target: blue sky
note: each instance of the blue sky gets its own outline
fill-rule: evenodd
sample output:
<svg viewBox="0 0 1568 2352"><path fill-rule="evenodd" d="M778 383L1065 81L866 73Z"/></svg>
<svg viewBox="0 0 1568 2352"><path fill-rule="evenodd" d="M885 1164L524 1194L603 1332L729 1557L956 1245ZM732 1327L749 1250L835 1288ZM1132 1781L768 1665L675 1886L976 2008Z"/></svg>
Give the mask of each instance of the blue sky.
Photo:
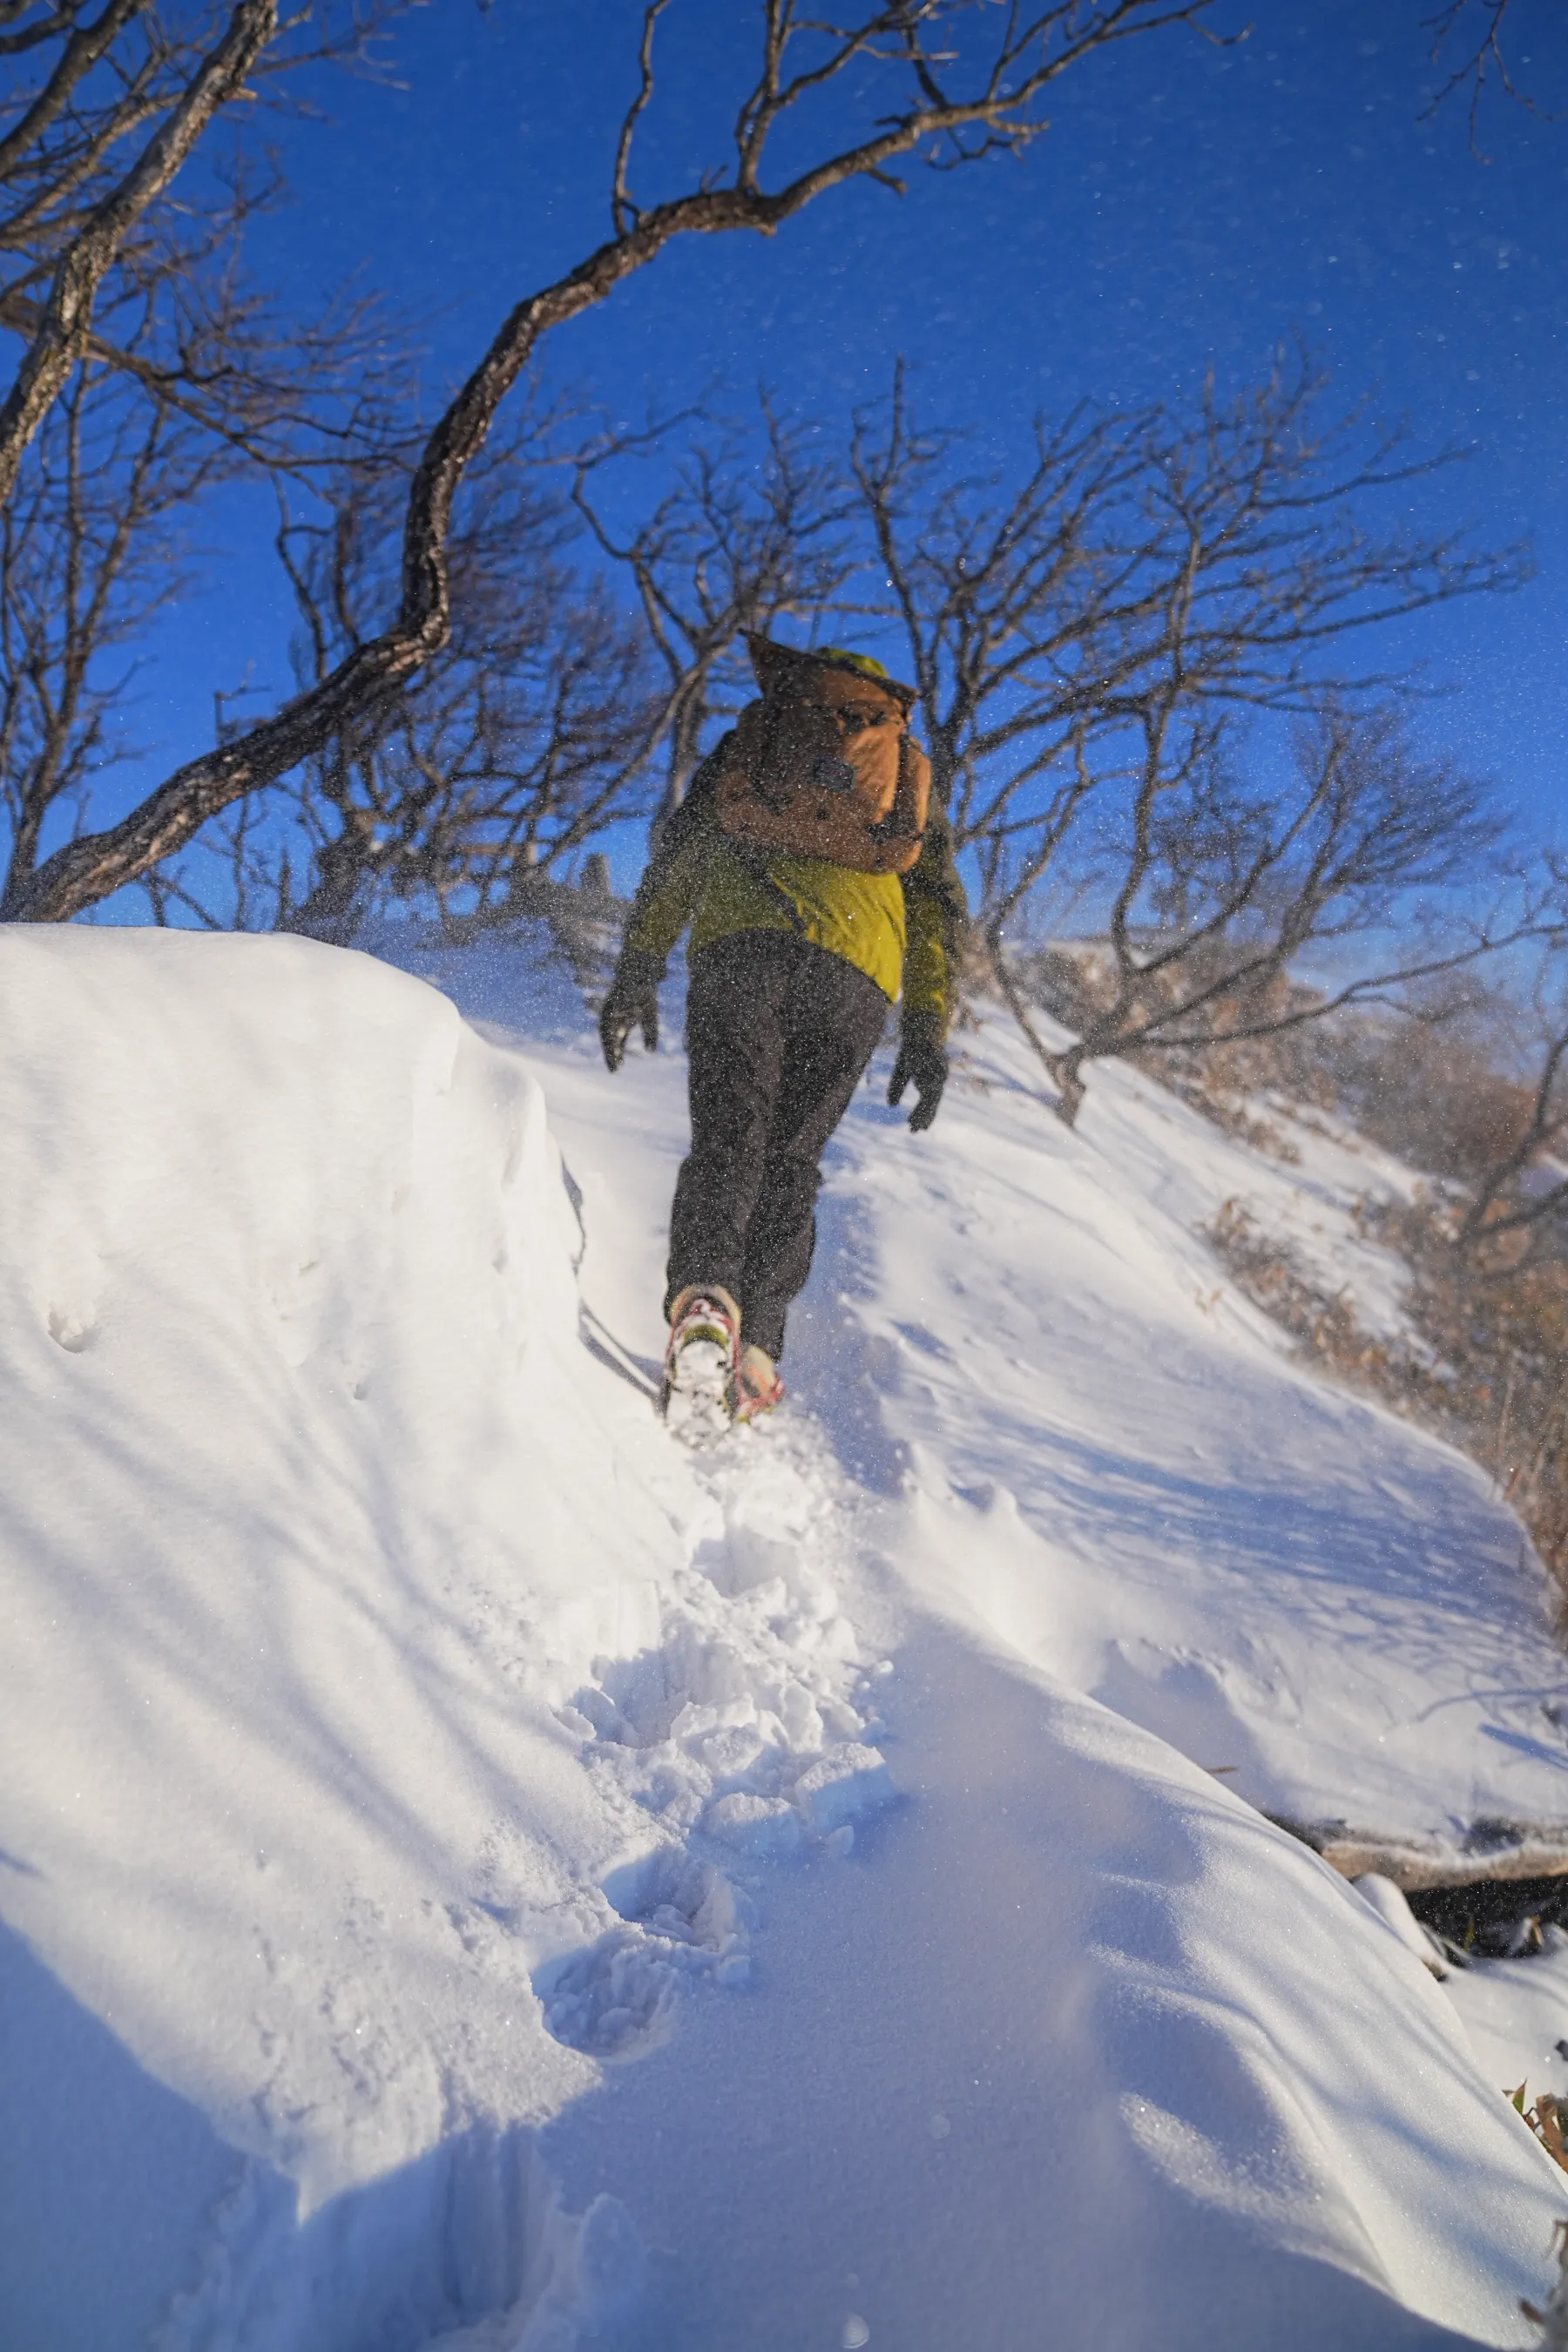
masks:
<svg viewBox="0 0 1568 2352"><path fill-rule="evenodd" d="M1421 120L1434 85L1422 0L1262 0L1215 21L1253 30L1225 49L1180 31L1133 42L1062 81L1052 127L1021 163L999 159L952 175L914 172L907 197L861 185L828 196L775 237L688 239L544 348L548 382L583 387L628 418L682 403L720 381L740 399L762 378L798 410L837 416L887 383L895 355L908 354L926 415L970 429L979 453L1005 459L1036 411L1087 396L1111 405L1258 377L1281 339L1303 333L1347 399L1371 393L1380 414L1407 417L1422 447L1463 445L1468 462L1415 494L1423 520L1472 520L1494 544L1533 536L1539 577L1516 597L1457 607L1412 625L1396 648L1456 690L1426 723L1508 792L1532 829L1568 832L1568 126L1497 100L1483 110L1479 159L1459 102ZM403 90L337 84L323 92L332 120L283 127L293 204L265 228L255 258L302 299L351 273L428 320L428 399L471 365L510 302L581 257L605 233L614 130L633 82L639 7L616 0L546 9L521 0L437 0L403 25L394 48ZM213 690L253 662L258 681L284 684L283 614L261 512L234 501L214 583L170 625L139 730L176 754L207 739ZM677 0L634 184L646 201L672 193L723 151L752 14L736 0ZM1557 0L1515 0L1516 49L1542 99L1568 104L1568 26Z"/></svg>

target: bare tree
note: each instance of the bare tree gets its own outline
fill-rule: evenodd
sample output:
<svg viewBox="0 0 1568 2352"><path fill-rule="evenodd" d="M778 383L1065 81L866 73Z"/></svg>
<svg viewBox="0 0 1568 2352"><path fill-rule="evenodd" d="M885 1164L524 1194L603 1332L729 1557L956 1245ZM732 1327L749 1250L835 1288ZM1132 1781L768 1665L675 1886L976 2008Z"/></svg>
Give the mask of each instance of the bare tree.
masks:
<svg viewBox="0 0 1568 2352"><path fill-rule="evenodd" d="M163 10L110 0L94 16L66 0L57 7L0 11L4 54L24 53L25 70L0 106L0 320L25 346L6 413L16 429L1 451L10 492L0 504L0 803L6 822L0 915L16 915L61 830L83 832L91 789L128 753L127 712L141 646L159 612L192 583L188 557L197 514L209 490L241 473L304 474L383 438L386 404L407 370L402 339L372 302L329 299L315 319L289 314L246 274L243 240L257 215L284 193L275 166L252 162L241 138L199 167L189 152L227 93L254 99L307 63L364 63L366 41L403 0L314 0L282 26L245 84L236 59L246 12L205 7Z"/></svg>
<svg viewBox="0 0 1568 2352"><path fill-rule="evenodd" d="M683 162L684 192L646 205L633 194L634 139L656 98L655 35L676 0L652 0L644 10L637 86L616 139L610 191L611 236L567 273L514 304L487 352L428 436L410 485L404 522L400 603L392 617L281 709L181 767L120 823L67 844L42 863L13 912L27 919L63 919L175 856L212 818L316 756L417 673L447 643L453 625L448 544L455 495L506 399L547 333L600 302L679 236L743 229L771 234L819 197L856 178L889 183L900 158L923 156L949 165L1020 150L1044 130L1047 98L1064 76L1131 38L1203 20L1213 0L1051 0L1049 5L977 9L963 0L868 0L809 16L792 0L758 0L756 78L738 97L731 156L689 185L695 158ZM787 121L795 164L772 186L763 175L775 131ZM64 326L51 325L38 365L47 371Z"/></svg>
<svg viewBox="0 0 1568 2352"><path fill-rule="evenodd" d="M217 40L199 54L163 40L157 18L136 0L109 0L92 26L81 26L76 7L56 12L71 28L52 70L6 137L0 163L17 198L0 229L0 246L25 256L23 273L7 290L16 293L50 260L53 269L15 378L0 409L0 505L11 496L23 453L88 350L98 289L148 209L169 185L215 114L236 97L278 27L277 0L239 0ZM98 109L98 123L79 128L73 98L109 55L118 36L132 26L141 37L139 58L108 79L113 95ZM152 128L121 171L117 150Z"/></svg>
<svg viewBox="0 0 1568 2352"><path fill-rule="evenodd" d="M1479 551L1459 533L1374 529L1365 509L1445 462L1410 454L1401 432L1377 432L1357 413L1323 419L1324 384L1298 354L1248 396L1109 417L1079 408L1057 424L1037 419L1032 457L1013 482L963 472L962 439L913 423L901 369L889 404L857 420L848 454L854 516L814 432L809 474L764 411L765 485L759 535L746 538L744 470L731 448L686 470L648 520L615 538L585 497L595 459L580 467L576 494L603 550L630 570L672 687L657 719L675 735L669 789L678 793L695 760L697 727L747 609L790 610L795 583L848 611L875 612L885 580L920 694L935 789L981 876L981 928L994 976L1054 1077L1063 1116L1076 1116L1088 1063L1109 1056L1191 1055L1288 1030L1331 1010L1464 967L1525 920L1518 906L1439 940L1383 952L1338 992L1303 986L1293 966L1411 920L1417 902L1480 875L1496 832L1476 785L1412 751L1387 698L1399 675L1355 648L1379 625L1524 578L1522 553ZM1005 942L1007 924L1058 864L1081 884L1089 868L1108 927L1094 958L1050 962L1055 1005L1079 1035L1059 1055L1040 1041ZM1281 721L1300 723L1291 782L1279 783ZM689 694L684 740L670 719Z"/></svg>
<svg viewBox="0 0 1568 2352"><path fill-rule="evenodd" d="M1445 79L1421 117L1428 120L1450 99L1467 93L1470 151L1481 161L1489 161L1479 144L1479 112L1489 83L1532 114L1544 112L1521 83L1504 53L1503 35L1513 0L1445 0L1425 22L1431 37L1430 61L1445 71Z"/></svg>
<svg viewBox="0 0 1568 2352"><path fill-rule="evenodd" d="M22 456L10 499L0 511L0 807L10 839L0 839L0 917L14 914L30 888L49 833L68 809L75 833L86 824L89 793L128 752L129 689L156 616L200 576L190 554L205 499L216 487L243 476L308 477L344 446L374 447L397 341L359 304L327 310L293 351L273 350L282 328L234 268L233 240L249 208L244 198L208 226L188 277L161 265L114 360L82 360ZM176 383L163 331L169 307L185 311ZM185 396L197 366L206 388L200 401ZM369 341L378 346L374 368L361 365Z"/></svg>
<svg viewBox="0 0 1568 2352"><path fill-rule="evenodd" d="M901 365L887 408L857 418L851 467L917 688L935 796L949 814L958 849L972 851L981 868L983 913L999 928L1041 880L1097 780L1085 754L1089 738L1110 717L1105 699L1119 682L1117 649L1143 615L1136 539L1119 544L1123 505L1136 496L1149 418L1096 418L1080 407L1057 425L1036 420L1034 457L1017 486L1003 491L996 477L952 476L960 437L920 428L910 415Z"/></svg>
<svg viewBox="0 0 1568 2352"><path fill-rule="evenodd" d="M1349 706L1385 689L1390 673L1350 650L1378 625L1460 596L1510 587L1527 575L1521 551L1479 551L1459 533L1373 528L1366 510L1377 495L1404 488L1446 461L1412 456L1402 431L1373 429L1360 413L1325 416L1326 383L1298 353L1256 391L1226 403L1210 388L1189 414L1165 406L1124 418L1076 410L1059 423L1037 422L1033 457L1016 481L957 471L963 444L914 424L900 375L888 405L858 420L851 461L920 695L935 787L981 872L983 934L998 962L1006 926L1101 801L1145 780L1198 774L1238 713L1303 714L1331 699Z"/></svg>
<svg viewBox="0 0 1568 2352"><path fill-rule="evenodd" d="M177 903L214 928L222 923L200 869L215 856L244 922L349 942L368 916L395 900L463 927L502 921L551 902L541 884L557 879L606 826L645 812L639 790L659 701L641 632L595 580L584 579L569 560L577 520L542 467L521 452L519 434L487 451L468 480L448 544L456 622L448 641L405 689L367 708L300 769L268 817L254 795L181 863L147 877L156 909ZM300 521L284 509L276 544L300 616L293 659L302 685L327 676L364 636L395 572L405 475L383 464L360 466L317 488L317 516Z"/></svg>
<svg viewBox="0 0 1568 2352"><path fill-rule="evenodd" d="M12 495L23 454L84 359L121 367L171 394L181 385L189 407L222 415L233 383L202 369L199 350L149 352L143 308L149 286L188 272L204 233L181 225L164 199L216 116L251 90L252 76L273 77L325 57L362 58L373 31L395 11L398 0L344 9L319 0L281 19L276 0L244 0L165 11L147 0L105 0L89 18L88 0L15 1L0 39L5 54L26 57L28 69L0 110L0 320L23 341L18 367L0 407L0 506ZM102 307L138 321L127 343L100 331Z"/></svg>
<svg viewBox="0 0 1568 2352"><path fill-rule="evenodd" d="M80 822L87 789L127 753L123 716L136 646L153 615L181 592L191 511L205 488L226 470L226 449L165 410L102 383L102 373L89 363L75 370L64 394L25 455L11 500L0 514L0 800L9 834L0 905L26 888L37 863L47 825L67 809Z"/></svg>
<svg viewBox="0 0 1568 2352"><path fill-rule="evenodd" d="M1538 915L1502 893L1484 918L1463 910L1492 866L1500 829L1481 789L1446 762L1420 759L1411 749L1398 712L1329 709L1297 730L1293 779L1281 785L1248 774L1220 735L1186 736L1173 757L1151 712L1103 942L1088 953L1050 957L1037 976L1078 1036L1064 1051L1050 1052L1031 1026L1016 976L1001 967L1008 999L1059 1089L1058 1112L1070 1126L1083 1099L1083 1069L1094 1059L1199 1055L1247 1040L1279 1036L1357 1004L1394 1004L1534 930ZM1297 976L1307 957L1343 976L1313 987ZM1457 902L1446 922L1436 916L1444 896Z"/></svg>
<svg viewBox="0 0 1568 2352"><path fill-rule="evenodd" d="M779 618L809 614L814 627L836 605L860 559L849 532L853 506L842 468L814 447L817 427L782 420L772 399L763 395L761 451L739 431L697 436L652 514L625 536L612 531L592 495L598 475L614 461L655 447L665 435L607 435L579 454L572 495L601 552L626 574L667 688L650 713L648 751L663 746L666 779L655 822L656 832L680 803L702 755L704 735L714 710L734 710L752 691L736 659L743 632L769 634Z"/></svg>
<svg viewBox="0 0 1568 2352"><path fill-rule="evenodd" d="M1495 1263L1500 1243L1503 1265L1511 1272L1542 1255L1568 1255L1568 1174L1563 1166L1564 1147L1568 1144L1568 987L1563 979L1568 959L1568 857L1551 852L1545 861L1550 898L1545 925L1548 952L1536 974L1534 994L1534 1067L1531 1076L1528 1115L1508 1148L1483 1174L1456 1234L1460 1255L1478 1263Z"/></svg>

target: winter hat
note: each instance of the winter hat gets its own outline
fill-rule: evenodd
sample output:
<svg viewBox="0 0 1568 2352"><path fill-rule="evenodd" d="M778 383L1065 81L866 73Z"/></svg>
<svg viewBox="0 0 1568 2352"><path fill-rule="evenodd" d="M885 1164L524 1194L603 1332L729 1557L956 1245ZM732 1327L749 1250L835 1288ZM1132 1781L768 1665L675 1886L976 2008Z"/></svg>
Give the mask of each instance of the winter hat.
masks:
<svg viewBox="0 0 1568 2352"><path fill-rule="evenodd" d="M812 667L826 667L847 671L866 678L899 703L907 714L917 699L917 690L892 678L883 665L873 656L839 646L802 649L790 646L759 633L747 633L746 641L755 676L764 692L780 688Z"/></svg>

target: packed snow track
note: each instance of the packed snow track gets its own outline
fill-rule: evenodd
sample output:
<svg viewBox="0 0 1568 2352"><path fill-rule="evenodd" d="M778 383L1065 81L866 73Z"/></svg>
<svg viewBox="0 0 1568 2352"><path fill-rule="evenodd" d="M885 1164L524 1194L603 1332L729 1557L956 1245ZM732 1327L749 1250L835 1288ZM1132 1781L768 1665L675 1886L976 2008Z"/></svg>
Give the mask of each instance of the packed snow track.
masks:
<svg viewBox="0 0 1568 2352"><path fill-rule="evenodd" d="M0 1711L0 2343L34 2352L710 2352L723 2347L1238 2352L1529 2345L1568 2187L1475 2063L1445 1994L1367 1904L1256 1809L1301 1782L1327 1802L1361 1751L1386 1801L1418 1805L1420 1744L1378 1765L1376 1711L1458 1646L1419 1513L1467 1536L1512 1681L1553 1669L1504 1512L1443 1448L1310 1389L1256 1321L1194 1307L1181 1220L1098 1190L1002 1064L915 1144L866 1096L837 1147L784 1414L693 1458L656 1421L659 1225L683 1137L679 1054L596 1072L580 1010L521 971L428 961L449 995L382 961L293 940L15 927L0 933L1 1611L6 1702ZM1148 1347L1190 1399L1183 1444L1225 1436L1252 1512L1203 1514L1168 1475L1177 1408L1136 1449L1125 1421L1136 1297ZM1288 1410L1318 1416L1326 1513L1264 1561L1250 1625L1233 1606L1249 1528L1272 1530L1300 1484L1276 1435ZM1308 1704L1335 1586L1362 1595L1349 1675L1313 1727ZM1470 1731L1440 1804L1502 1803L1495 1777L1535 1763ZM1405 1496L1405 1552L1380 1583L1363 1574L1376 1480ZM1310 1585L1290 1547L1322 1538L1333 1501L1348 1540ZM1026 1237L1077 1218L1082 1280ZM1110 1088L1135 1173L1153 1112ZM1011 1290L983 1228L1010 1218ZM1164 1580L1146 1496L1164 1479ZM1009 1390L984 1351L1037 1367ZM1276 1673L1278 1738L1253 1685ZM1100 1450L1104 1506L1077 1470Z"/></svg>

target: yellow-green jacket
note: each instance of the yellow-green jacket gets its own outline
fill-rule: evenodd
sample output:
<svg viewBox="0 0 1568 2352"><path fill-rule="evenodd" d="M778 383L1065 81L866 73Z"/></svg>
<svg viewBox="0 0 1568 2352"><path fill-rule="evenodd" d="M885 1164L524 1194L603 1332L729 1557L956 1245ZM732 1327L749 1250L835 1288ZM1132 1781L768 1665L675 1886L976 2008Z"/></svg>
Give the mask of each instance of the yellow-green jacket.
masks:
<svg viewBox="0 0 1568 2352"><path fill-rule="evenodd" d="M953 861L950 829L940 811L931 810L921 858L907 876L864 874L808 857L761 853L728 838L717 823L714 793L724 743L700 768L683 804L669 821L637 890L624 940L627 950L657 958L661 969L683 930L690 925L689 956L730 934L751 929L788 930L847 961L877 983L891 1003L902 993L905 1013L931 1013L946 1027L953 1011L967 912L965 892Z"/></svg>

